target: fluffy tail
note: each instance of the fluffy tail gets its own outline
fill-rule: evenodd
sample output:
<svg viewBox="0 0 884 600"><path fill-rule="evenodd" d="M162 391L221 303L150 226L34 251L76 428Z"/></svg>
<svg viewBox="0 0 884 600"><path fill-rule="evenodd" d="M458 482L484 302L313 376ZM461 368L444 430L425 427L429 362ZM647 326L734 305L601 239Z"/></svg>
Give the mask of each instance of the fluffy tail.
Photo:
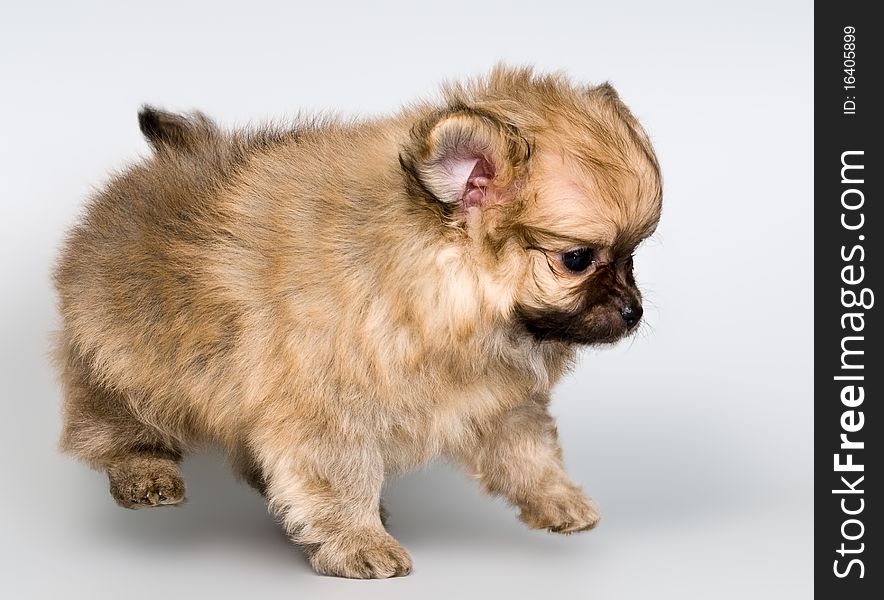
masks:
<svg viewBox="0 0 884 600"><path fill-rule="evenodd" d="M158 151L193 152L201 146L214 140L220 133L216 124L201 112L194 112L186 114L178 114L165 111L146 105L138 113L139 128L149 143Z"/></svg>

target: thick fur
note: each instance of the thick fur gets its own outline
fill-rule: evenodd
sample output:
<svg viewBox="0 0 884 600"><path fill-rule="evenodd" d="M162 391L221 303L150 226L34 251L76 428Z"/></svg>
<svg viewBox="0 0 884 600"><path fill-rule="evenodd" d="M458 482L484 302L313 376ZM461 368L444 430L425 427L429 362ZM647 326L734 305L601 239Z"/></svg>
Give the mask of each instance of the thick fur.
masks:
<svg viewBox="0 0 884 600"><path fill-rule="evenodd" d="M524 69L497 68L486 78L444 87L440 101L415 104L394 117L358 122L319 120L248 132L223 132L201 113L183 116L145 108L138 119L154 154L111 180L68 237L55 273L62 320L56 351L65 393L62 449L109 474L112 496L125 507L173 504L185 497L177 461L202 442L220 442L240 474L263 493L293 540L303 545L318 572L349 577L389 577L410 572L410 557L381 524L379 497L384 478L443 455L463 464L490 491L515 503L528 526L566 533L592 528L600 518L596 508L564 471L554 422L547 411L550 389L572 363L577 344L610 342L628 333L619 316L625 303L641 310L631 271L631 253L659 219L661 191L658 165L646 135L610 86L586 87ZM593 246L597 261L584 273L569 273L560 262L561 253L577 243Z"/></svg>

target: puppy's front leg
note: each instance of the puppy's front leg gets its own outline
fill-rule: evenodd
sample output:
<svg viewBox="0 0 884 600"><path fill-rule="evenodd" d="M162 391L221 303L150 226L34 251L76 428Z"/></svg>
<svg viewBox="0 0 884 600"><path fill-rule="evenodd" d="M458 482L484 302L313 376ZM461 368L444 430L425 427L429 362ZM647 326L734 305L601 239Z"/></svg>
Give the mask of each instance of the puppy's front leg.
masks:
<svg viewBox="0 0 884 600"><path fill-rule="evenodd" d="M384 466L378 451L370 444L350 438L340 432L308 433L302 431L277 438L265 439L255 444L266 483L265 493L271 510L281 518L283 525L293 541L303 546L314 569L321 574L354 578L384 578L409 574L411 570L411 560L408 553L383 527L380 512L380 493L384 477Z"/></svg>
<svg viewBox="0 0 884 600"><path fill-rule="evenodd" d="M461 458L490 493L502 495L521 509L519 518L531 527L561 533L571 533L594 528L600 517L598 508L570 478L564 469L554 420L547 411L548 399L532 399L522 405L510 410L480 429L472 444L459 452Z"/></svg>

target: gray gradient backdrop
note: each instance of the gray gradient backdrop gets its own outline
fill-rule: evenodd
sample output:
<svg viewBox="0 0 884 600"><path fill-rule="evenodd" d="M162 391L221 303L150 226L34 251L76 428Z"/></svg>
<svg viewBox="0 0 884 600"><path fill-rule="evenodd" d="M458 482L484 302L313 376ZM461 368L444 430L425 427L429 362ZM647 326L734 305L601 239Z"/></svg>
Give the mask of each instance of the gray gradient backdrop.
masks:
<svg viewBox="0 0 884 600"><path fill-rule="evenodd" d="M808 598L812 592L812 349L812 53L811 2L544 2L344 3L328 0L315 2L184 3L4 2L0 12L0 168L2 172L0 398L2 489L0 496L0 596L7 598L284 598L491 598ZM443 463L396 480L387 489L392 531L412 553L417 568L409 578L375 583L317 577L277 529L258 496L235 480L211 452L186 461L189 502L184 508L134 512L117 509L106 491L106 478L56 453L59 390L44 355L56 317L47 273L60 240L87 195L110 171L147 153L134 116L143 101L178 109L201 108L230 126L305 110L335 109L347 114L389 112L405 100L431 93L440 79L481 73L498 59L564 70L583 82L613 81L655 141L665 174L665 211L659 231L637 254L637 275L647 294L647 322L638 338L614 349L586 352L579 369L556 390L553 403L570 472L602 506L603 519L597 531L566 537L525 530L505 504L481 496L473 482Z"/></svg>

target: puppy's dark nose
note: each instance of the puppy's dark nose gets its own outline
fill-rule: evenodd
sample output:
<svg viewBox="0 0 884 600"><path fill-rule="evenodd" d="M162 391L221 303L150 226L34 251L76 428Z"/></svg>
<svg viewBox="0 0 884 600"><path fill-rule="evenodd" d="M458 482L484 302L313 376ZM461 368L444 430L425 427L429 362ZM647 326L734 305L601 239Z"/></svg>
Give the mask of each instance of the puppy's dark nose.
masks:
<svg viewBox="0 0 884 600"><path fill-rule="evenodd" d="M641 304L628 304L622 308L621 307L620 313L626 325L627 329L632 329L640 320L643 314L643 310Z"/></svg>

